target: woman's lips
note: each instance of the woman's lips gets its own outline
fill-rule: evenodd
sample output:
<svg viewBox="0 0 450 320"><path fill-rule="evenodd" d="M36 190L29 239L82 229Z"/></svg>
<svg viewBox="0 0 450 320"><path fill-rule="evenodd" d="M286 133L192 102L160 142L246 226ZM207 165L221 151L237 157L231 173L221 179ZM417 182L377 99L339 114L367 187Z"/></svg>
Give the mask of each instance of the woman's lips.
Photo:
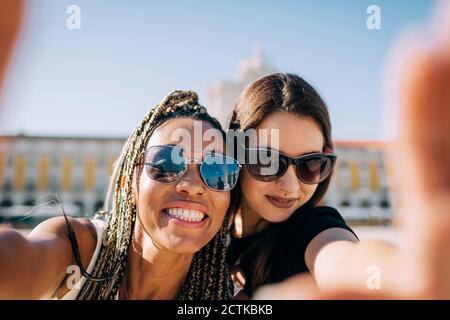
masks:
<svg viewBox="0 0 450 320"><path fill-rule="evenodd" d="M287 198L275 196L266 195L266 197L272 205L278 208L282 208L284 209L292 207L296 202L297 200L297 198Z"/></svg>
<svg viewBox="0 0 450 320"><path fill-rule="evenodd" d="M167 207L166 205L165 209L174 208L180 208L196 210L203 212L206 215L208 215L208 208L204 205L196 202L184 201L174 201L176 202L171 202Z"/></svg>
<svg viewBox="0 0 450 320"><path fill-rule="evenodd" d="M203 226L206 222L208 220L208 216L206 214L204 217L201 221L189 221L178 218L169 214L165 208L163 211L163 216L170 221L178 225L186 227L195 228L199 228Z"/></svg>
<svg viewBox="0 0 450 320"><path fill-rule="evenodd" d="M181 226L193 228L197 228L201 227L205 225L206 221L209 217L208 214L208 210L206 206L202 204L197 202L186 201L180 200L182 201L177 201L171 202L162 210L163 216L170 221L176 224ZM204 215L201 221L188 221L189 219L181 217L178 215L170 211L173 209L178 210L176 209L194 210L200 212Z"/></svg>

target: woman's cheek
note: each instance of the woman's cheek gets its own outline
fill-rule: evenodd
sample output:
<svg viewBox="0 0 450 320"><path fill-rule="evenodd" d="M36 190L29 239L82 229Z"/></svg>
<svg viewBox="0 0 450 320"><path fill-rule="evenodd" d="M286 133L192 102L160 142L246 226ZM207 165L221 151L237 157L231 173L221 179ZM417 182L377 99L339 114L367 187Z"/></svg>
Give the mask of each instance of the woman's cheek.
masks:
<svg viewBox="0 0 450 320"><path fill-rule="evenodd" d="M262 186L259 184L265 184L264 182L260 182L255 179L248 173L247 169L243 169L241 179L240 181L241 191L247 194L258 194L258 190L262 190Z"/></svg>
<svg viewBox="0 0 450 320"><path fill-rule="evenodd" d="M263 212L267 205L265 201L264 194L267 193L263 190L267 187L267 183L258 181L251 177L248 172L244 171L240 184L242 195L246 200L248 205L256 212Z"/></svg>
<svg viewBox="0 0 450 320"><path fill-rule="evenodd" d="M230 203L230 192L215 192L215 194L212 198L211 204L212 204L214 212L214 217L216 221L215 226L219 225L219 226L218 230L222 224L229 207Z"/></svg>
<svg viewBox="0 0 450 320"><path fill-rule="evenodd" d="M302 202L302 205L309 201L312 197L317 188L318 185L304 185L303 187L302 198L303 198L301 202Z"/></svg>

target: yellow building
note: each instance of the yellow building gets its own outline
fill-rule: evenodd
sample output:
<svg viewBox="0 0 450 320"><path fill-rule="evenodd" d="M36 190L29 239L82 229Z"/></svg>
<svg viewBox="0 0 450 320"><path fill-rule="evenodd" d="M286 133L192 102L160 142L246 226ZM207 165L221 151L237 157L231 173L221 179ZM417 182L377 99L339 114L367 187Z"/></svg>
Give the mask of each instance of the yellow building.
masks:
<svg viewBox="0 0 450 320"><path fill-rule="evenodd" d="M31 216L50 216L60 214L60 210L54 206L39 207L39 205L53 199L57 196L61 199L68 214L76 216L91 215L102 206L109 177L111 173L111 167L121 150L125 140L120 138L62 137L6 136L0 137L0 220L19 217L31 212Z"/></svg>
<svg viewBox="0 0 450 320"><path fill-rule="evenodd" d="M348 220L365 223L369 222L378 223L383 223L390 222L392 213L391 208L391 196L389 182L390 180L383 156L385 144L377 141L335 141L335 153L338 155L338 159L331 182L330 187L325 199L325 204L338 208L344 217Z"/></svg>
<svg viewBox="0 0 450 320"><path fill-rule="evenodd" d="M122 149L125 139L114 138L9 136L0 138L0 219L6 220L21 217L33 209L32 216L49 216L62 214L57 207L36 208L39 204L54 198L56 192L61 199L68 214L76 216L89 216L102 206L108 181L111 174L112 165ZM389 221L391 213L390 208L390 197L387 172L382 156L383 144L375 142L335 141L335 148L338 158L329 189L323 203L337 208L347 220L360 223Z"/></svg>

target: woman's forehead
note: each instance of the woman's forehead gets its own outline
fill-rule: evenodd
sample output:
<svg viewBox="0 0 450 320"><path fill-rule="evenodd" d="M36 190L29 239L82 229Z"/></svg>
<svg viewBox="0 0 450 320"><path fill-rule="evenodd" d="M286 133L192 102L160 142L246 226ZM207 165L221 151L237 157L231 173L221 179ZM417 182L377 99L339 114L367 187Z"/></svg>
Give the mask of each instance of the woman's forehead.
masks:
<svg viewBox="0 0 450 320"><path fill-rule="evenodd" d="M257 142L258 146L269 146L291 156L297 156L308 153L315 152L321 152L324 145L324 139L322 131L318 123L311 117L301 117L293 113L281 112L271 114L267 115L256 129L257 135Z"/></svg>
<svg viewBox="0 0 450 320"><path fill-rule="evenodd" d="M196 153L208 151L215 151L221 153L223 153L225 149L225 142L221 131L212 126L212 124L206 121L195 120L188 118L180 118L178 119L172 119L159 126L153 133L148 142L147 147L158 145L175 145L187 151L190 150Z"/></svg>

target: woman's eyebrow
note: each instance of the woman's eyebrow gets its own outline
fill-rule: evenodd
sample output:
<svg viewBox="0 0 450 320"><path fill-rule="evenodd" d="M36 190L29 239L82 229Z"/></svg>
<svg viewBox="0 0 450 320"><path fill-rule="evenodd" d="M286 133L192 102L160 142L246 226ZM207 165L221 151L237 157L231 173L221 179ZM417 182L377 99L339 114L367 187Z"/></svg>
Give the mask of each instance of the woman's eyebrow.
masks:
<svg viewBox="0 0 450 320"><path fill-rule="evenodd" d="M286 155L289 154L281 150L280 150L266 146L261 146L257 148L259 148L263 149L274 150ZM306 155L318 153L322 153L324 151L318 150L316 151L312 151L303 153L295 157L298 157Z"/></svg>
<svg viewBox="0 0 450 320"><path fill-rule="evenodd" d="M310 151L312 152L308 152L300 154L293 156L291 157L296 158L301 157L312 154L321 153L323 152L321 151ZM288 155L288 154L282 151L279 152L286 155Z"/></svg>
<svg viewBox="0 0 450 320"><path fill-rule="evenodd" d="M322 151L310 151L312 152L308 152L301 154L301 156L306 155L318 153L322 153Z"/></svg>

